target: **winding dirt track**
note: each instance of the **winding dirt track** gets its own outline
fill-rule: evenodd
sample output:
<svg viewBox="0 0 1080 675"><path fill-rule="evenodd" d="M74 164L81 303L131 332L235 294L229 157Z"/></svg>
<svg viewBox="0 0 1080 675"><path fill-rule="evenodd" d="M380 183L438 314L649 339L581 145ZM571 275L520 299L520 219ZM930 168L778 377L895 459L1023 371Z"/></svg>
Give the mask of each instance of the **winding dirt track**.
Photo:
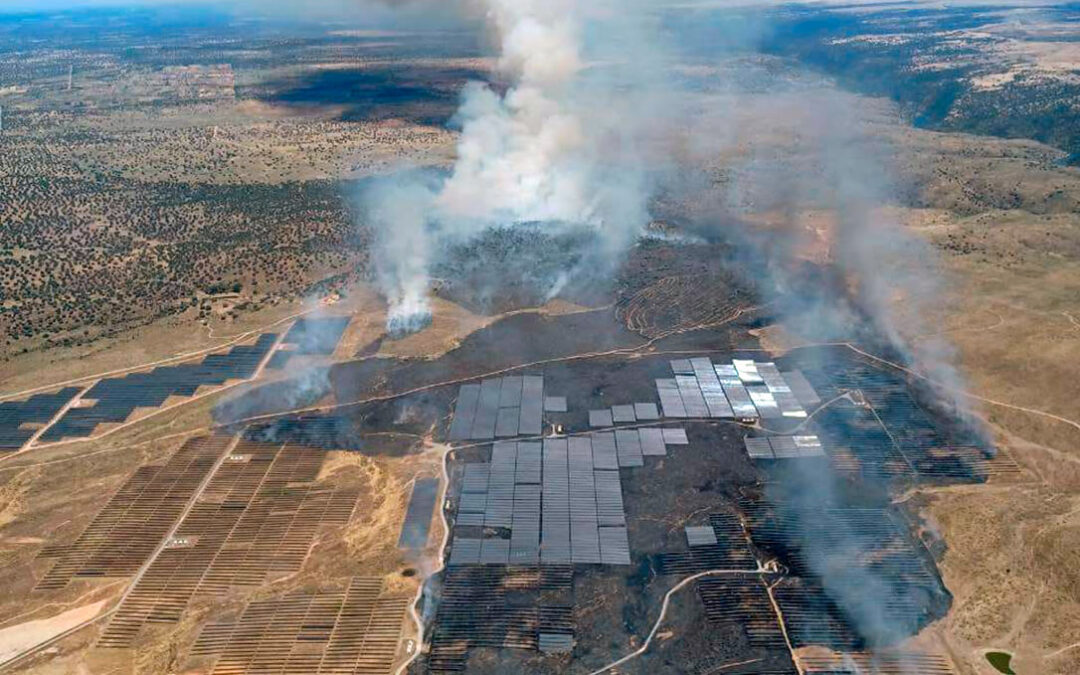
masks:
<svg viewBox="0 0 1080 675"><path fill-rule="evenodd" d="M710 570L694 574L685 578L669 590L665 595L661 606L659 615L645 641L640 648L601 668L591 672L589 675L601 675L637 657L646 652L651 644L665 617L669 606L671 597L681 589L690 583L698 579L709 576L758 574L768 571L760 565L757 569L745 570Z"/></svg>

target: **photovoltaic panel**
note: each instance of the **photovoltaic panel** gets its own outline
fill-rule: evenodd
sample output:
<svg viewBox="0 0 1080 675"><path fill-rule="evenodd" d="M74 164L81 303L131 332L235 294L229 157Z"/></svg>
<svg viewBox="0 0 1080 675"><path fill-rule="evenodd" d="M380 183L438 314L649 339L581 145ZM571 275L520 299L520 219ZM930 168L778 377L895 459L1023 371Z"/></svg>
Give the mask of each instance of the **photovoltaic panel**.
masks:
<svg viewBox="0 0 1080 675"><path fill-rule="evenodd" d="M616 430L615 434L619 467L632 467L643 466L642 450L639 435L637 430Z"/></svg>
<svg viewBox="0 0 1080 675"><path fill-rule="evenodd" d="M449 441L464 440L470 438L472 427L479 401L481 386L477 384L464 384L460 388L453 419L448 434Z"/></svg>
<svg viewBox="0 0 1080 675"><path fill-rule="evenodd" d="M80 387L67 387L55 393L34 395L23 401L7 401L0 403L0 450L19 450L38 430L24 426L28 424L46 424L79 393Z"/></svg>
<svg viewBox="0 0 1080 675"><path fill-rule="evenodd" d="M568 458L571 468L573 468L575 460L580 462L579 466L586 466L591 471L593 467L593 453L592 440L587 436L573 436L566 439L568 444Z"/></svg>
<svg viewBox="0 0 1080 675"><path fill-rule="evenodd" d="M63 416L39 437L42 442L58 441L66 437L86 437L92 435L99 424L124 422L137 407L159 407L171 396L192 396L203 385L220 385L229 380L248 379L254 376L264 358L277 341L277 335L268 333L259 336L254 344L234 346L227 352L208 355L200 362L157 367L149 371L100 380L84 394L83 401L96 401L93 405L79 406L68 409Z"/></svg>
<svg viewBox="0 0 1080 675"><path fill-rule="evenodd" d="M516 484L539 484L541 480L542 454L540 442L521 442L517 443Z"/></svg>
<svg viewBox="0 0 1080 675"><path fill-rule="evenodd" d="M489 463L474 463L466 464L464 468L462 493L486 493L489 476Z"/></svg>
<svg viewBox="0 0 1080 675"><path fill-rule="evenodd" d="M744 442L748 455L753 460L767 459L770 460L775 458L768 437L745 437Z"/></svg>
<svg viewBox="0 0 1080 675"><path fill-rule="evenodd" d="M494 438L498 412L498 404L500 396L501 382L500 378L490 378L482 381L478 407L470 435L471 439L490 439Z"/></svg>
<svg viewBox="0 0 1080 675"><path fill-rule="evenodd" d="M500 393L499 408L519 407L521 404L522 396L523 376L507 376L502 378Z"/></svg>
<svg viewBox="0 0 1080 675"><path fill-rule="evenodd" d="M685 531L689 547L702 546L709 546L718 544L714 528L710 525L708 526L686 526Z"/></svg>
<svg viewBox="0 0 1080 675"><path fill-rule="evenodd" d="M593 466L591 444L581 442L581 438L571 438L568 445L569 487L569 506L571 526L572 561L576 563L600 563L596 498L593 474Z"/></svg>
<svg viewBox="0 0 1080 675"><path fill-rule="evenodd" d="M638 421L652 421L660 419L660 415L656 404L652 402L642 402L634 404L635 415Z"/></svg>
<svg viewBox="0 0 1080 675"><path fill-rule="evenodd" d="M777 366L772 362L759 362L754 364L759 375L766 386L772 391L788 391L787 384L783 379Z"/></svg>
<svg viewBox="0 0 1080 675"><path fill-rule="evenodd" d="M615 437L612 432L599 432L592 435L591 439L593 456L594 468L606 470L617 470L619 467Z"/></svg>
<svg viewBox="0 0 1080 675"><path fill-rule="evenodd" d="M404 549L420 550L426 546L432 517L438 494L439 480L435 478L424 478L416 481L414 485L399 538L398 547Z"/></svg>
<svg viewBox="0 0 1080 675"><path fill-rule="evenodd" d="M498 411L495 435L500 438L514 437L518 435L520 411L518 407L509 407L507 408L500 408Z"/></svg>
<svg viewBox="0 0 1080 675"><path fill-rule="evenodd" d="M542 432L543 418L543 393L544 383L543 376L529 375L523 377L522 399L521 404L519 426L519 433L523 435L538 435Z"/></svg>
<svg viewBox="0 0 1080 675"><path fill-rule="evenodd" d="M615 423L637 422L633 404L628 404L626 405L616 405L611 407L612 419Z"/></svg>
<svg viewBox="0 0 1080 675"><path fill-rule="evenodd" d="M794 394L789 392L772 392L782 416L793 418L807 418L807 413L803 408Z"/></svg>
<svg viewBox="0 0 1080 675"><path fill-rule="evenodd" d="M709 417L709 410L702 395L697 379L693 376L680 376L676 377L679 393L686 411L688 417L697 418Z"/></svg>
<svg viewBox="0 0 1080 675"><path fill-rule="evenodd" d="M539 650L543 653L570 653L573 649L573 635L562 633L555 633L539 632L538 639Z"/></svg>
<svg viewBox="0 0 1080 675"><path fill-rule="evenodd" d="M627 532L626 527L599 527L599 536L602 560L604 564L625 565L631 564Z"/></svg>
<svg viewBox="0 0 1080 675"><path fill-rule="evenodd" d="M478 512L458 512L455 516L455 526L468 526L483 527L484 523L484 514L482 510Z"/></svg>
<svg viewBox="0 0 1080 675"><path fill-rule="evenodd" d="M732 364L714 364L714 369L717 375L721 380L728 379L738 379L739 376L736 367Z"/></svg>
<svg viewBox="0 0 1080 675"><path fill-rule="evenodd" d="M459 513L469 512L474 513L484 513L487 506L487 491L482 492L472 492L464 493L459 497L458 510Z"/></svg>
<svg viewBox="0 0 1080 675"><path fill-rule="evenodd" d="M612 413L610 409L604 409L600 410L589 410L589 425L594 428L607 427L613 426Z"/></svg>
<svg viewBox="0 0 1080 675"><path fill-rule="evenodd" d="M688 416L675 379L657 379L655 380L662 410L664 417L683 418Z"/></svg>
<svg viewBox="0 0 1080 675"><path fill-rule="evenodd" d="M643 428L638 430L641 443L642 454L646 456L663 456L667 454L663 434L663 430L659 428Z"/></svg>
<svg viewBox="0 0 1080 675"><path fill-rule="evenodd" d="M690 361L686 359L678 359L670 361L670 363L673 374L678 375L693 375L694 371Z"/></svg>
<svg viewBox="0 0 1080 675"><path fill-rule="evenodd" d="M685 430L681 428L676 428L666 427L662 429L664 438L665 444L670 445L688 445L689 443Z"/></svg>
<svg viewBox="0 0 1080 675"><path fill-rule="evenodd" d="M283 338L282 343L296 346L293 352L299 354L315 354L328 355L333 353L341 337L351 320L347 315L340 317L303 317L295 321Z"/></svg>
<svg viewBox="0 0 1080 675"><path fill-rule="evenodd" d="M492 447L492 456L485 513L485 526L511 528L512 520L516 464L516 456L517 444L511 441L496 441Z"/></svg>
<svg viewBox="0 0 1080 675"><path fill-rule="evenodd" d="M510 546L511 540L490 538L481 540L480 560L481 564L508 564L509 560Z"/></svg>
<svg viewBox="0 0 1080 675"><path fill-rule="evenodd" d="M541 486L537 484L517 484L515 488L515 499L509 558L510 564L535 564L539 562L540 546L541 502Z"/></svg>
<svg viewBox="0 0 1080 675"><path fill-rule="evenodd" d="M596 492L597 510L597 518L599 526L625 526L625 516L621 488L621 479L618 471L594 470L594 483Z"/></svg>
<svg viewBox="0 0 1080 675"><path fill-rule="evenodd" d="M543 440L543 460L541 561L546 564L563 564L572 562L570 532L568 455L568 444L566 439L553 438Z"/></svg>
<svg viewBox="0 0 1080 675"><path fill-rule="evenodd" d="M732 408L724 394L720 381L709 358L702 357L690 359L699 385L711 418L729 418L734 417Z"/></svg>
<svg viewBox="0 0 1080 675"><path fill-rule="evenodd" d="M787 382L774 363L766 362L757 364L758 371L764 381L767 388L774 398L782 416L796 418L803 418L807 416L805 411L792 391Z"/></svg>
<svg viewBox="0 0 1080 675"><path fill-rule="evenodd" d="M757 409L744 385L737 375L726 374L726 370L724 375L719 376L723 390L732 408L735 417L741 419L757 419L759 415ZM716 366L718 375L722 366Z"/></svg>
<svg viewBox="0 0 1080 675"><path fill-rule="evenodd" d="M567 401L566 396L546 396L544 399L544 410L547 412L568 412Z"/></svg>
<svg viewBox="0 0 1080 675"><path fill-rule="evenodd" d="M781 416L781 412L773 396L764 385L753 385L746 388L750 397L762 418L775 418Z"/></svg>
<svg viewBox="0 0 1080 675"><path fill-rule="evenodd" d="M450 549L450 565L474 565L480 562L481 539L466 539L462 537L454 537L454 544Z"/></svg>
<svg viewBox="0 0 1080 675"><path fill-rule="evenodd" d="M793 436L797 451L800 455L805 457L822 456L825 454L823 446L818 436L814 435L804 435L800 436Z"/></svg>
<svg viewBox="0 0 1080 675"><path fill-rule="evenodd" d="M755 384L764 383L758 371L757 366L752 360L744 360L734 359L732 362L741 380L747 384Z"/></svg>
<svg viewBox="0 0 1080 675"><path fill-rule="evenodd" d="M789 436L774 436L769 438L769 442L776 459L789 459L798 457L799 453L797 452L795 443L793 438Z"/></svg>
<svg viewBox="0 0 1080 675"><path fill-rule="evenodd" d="M812 408L820 404L821 400L811 384L800 370L795 370L782 373L793 393L804 408Z"/></svg>

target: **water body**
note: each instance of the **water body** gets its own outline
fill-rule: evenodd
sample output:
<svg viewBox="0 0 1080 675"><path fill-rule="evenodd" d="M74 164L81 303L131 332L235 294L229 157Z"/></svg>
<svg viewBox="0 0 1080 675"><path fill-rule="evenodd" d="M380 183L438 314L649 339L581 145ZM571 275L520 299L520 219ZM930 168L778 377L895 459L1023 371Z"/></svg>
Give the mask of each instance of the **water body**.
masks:
<svg viewBox="0 0 1080 675"><path fill-rule="evenodd" d="M993 651L986 654L987 660L997 671L1006 675L1016 675L1015 671L1011 669L1010 665L1011 661L1012 655L1008 653L999 651Z"/></svg>

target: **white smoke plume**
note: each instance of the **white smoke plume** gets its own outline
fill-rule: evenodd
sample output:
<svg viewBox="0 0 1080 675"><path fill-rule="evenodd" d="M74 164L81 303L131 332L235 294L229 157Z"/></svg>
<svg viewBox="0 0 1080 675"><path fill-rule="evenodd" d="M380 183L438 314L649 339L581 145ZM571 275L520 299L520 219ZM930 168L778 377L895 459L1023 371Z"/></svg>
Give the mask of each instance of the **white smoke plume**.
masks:
<svg viewBox="0 0 1080 675"><path fill-rule="evenodd" d="M498 73L510 85L503 94L486 84L471 81L464 89L455 121L460 127L456 161L449 175L435 184L423 184L414 178L389 180L367 193L369 221L376 233L375 255L379 281L390 305L390 332L419 328L429 317L427 294L431 261L446 241L467 239L487 230L525 222L592 227L608 258L624 250L648 220L646 205L648 194L638 150L643 107L630 116L630 91L644 92L640 76L648 69L625 68L616 76L620 63L590 63L585 47L599 45L597 52L604 52L605 30L593 28L588 41L584 35L593 23L616 25L620 39L626 38L624 13L617 22L602 6L607 2L589 5L571 0L485 0L479 5L498 50ZM632 89L618 79L629 71L638 81Z"/></svg>

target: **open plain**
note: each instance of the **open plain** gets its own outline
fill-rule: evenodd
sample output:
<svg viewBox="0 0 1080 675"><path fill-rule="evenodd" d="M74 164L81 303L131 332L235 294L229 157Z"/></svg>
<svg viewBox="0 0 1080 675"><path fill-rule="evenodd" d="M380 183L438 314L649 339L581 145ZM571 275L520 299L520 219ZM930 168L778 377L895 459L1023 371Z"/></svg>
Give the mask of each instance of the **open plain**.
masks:
<svg viewBox="0 0 1080 675"><path fill-rule="evenodd" d="M1011 114L990 126L986 109L1029 95L1037 121L1073 91L1064 14L1017 25L975 9L970 21L950 10L820 10L789 7L757 49L708 49L709 40L686 40L675 79L693 115L657 129L648 143L680 168L658 173L648 224L602 280L558 276L584 245L578 233L549 235L536 223L484 232L437 263L429 285L431 320L410 335L394 332L361 196L372 182L408 167L449 171L462 133L454 115L466 80L509 86L476 25L395 29L272 20L251 24L224 13L93 10L0 16L0 553L0 670L33 673L839 673L994 674L987 652L1005 651L1018 674L1080 672L1080 412L1080 183L1073 130L1028 129ZM815 180L842 165L847 182L874 172L852 156L887 157L887 197L859 214L897 227L876 269L844 265L850 218ZM914 50L883 51L879 80L907 82L905 94L863 83L865 45L909 45L912 33L938 64L904 62ZM865 309L874 274L919 278L929 260L936 273L919 285L891 284L881 299L888 327ZM706 36L726 36L741 13L693 9ZM814 28L840 21L847 37Z"/></svg>

